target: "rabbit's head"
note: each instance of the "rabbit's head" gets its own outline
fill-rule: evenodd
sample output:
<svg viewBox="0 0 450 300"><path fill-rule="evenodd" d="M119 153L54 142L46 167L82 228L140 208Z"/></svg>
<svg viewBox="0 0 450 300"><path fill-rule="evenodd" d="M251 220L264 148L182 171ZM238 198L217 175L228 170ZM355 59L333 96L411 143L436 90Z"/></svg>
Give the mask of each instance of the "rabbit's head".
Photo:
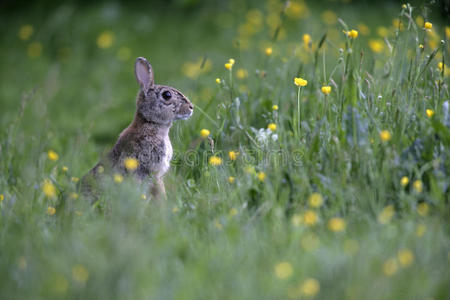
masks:
<svg viewBox="0 0 450 300"><path fill-rule="evenodd" d="M186 120L193 114L193 104L180 91L168 86L154 84L154 77L152 67L145 58L140 57L136 59L135 68L135 72L136 78L140 86L140 91L137 100L137 113L141 115L147 122L152 122L157 124L166 125L170 124L172 121L180 119Z"/></svg>

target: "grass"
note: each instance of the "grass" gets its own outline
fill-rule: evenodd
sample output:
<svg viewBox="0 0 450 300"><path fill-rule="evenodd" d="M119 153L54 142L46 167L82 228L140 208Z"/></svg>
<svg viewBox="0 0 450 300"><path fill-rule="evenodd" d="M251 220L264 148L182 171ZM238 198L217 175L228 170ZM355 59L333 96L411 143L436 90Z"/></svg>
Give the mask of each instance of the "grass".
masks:
<svg viewBox="0 0 450 300"><path fill-rule="evenodd" d="M448 61L448 27L443 26L432 4L401 7L389 3L378 6L329 3L326 10L313 4L293 1L289 7L275 0L260 3L228 1L192 7L182 1L154 8L128 7L107 3L85 6L67 4L45 11L22 11L20 17L2 12L0 60L0 108L0 298L5 299L212 299L313 299L448 299L450 292L449 175L450 118L448 114L448 69L437 64ZM134 98L138 88L133 75L133 61L136 56L146 56L153 65L157 83L172 85L185 93L196 106L193 118L176 123L170 132L175 154L171 170L165 178L168 200L162 205L155 204L131 178L109 178L97 210L90 206L77 189L77 181L112 146L121 130L130 122L134 112ZM301 89L293 83L297 76L309 81ZM434 23L431 31L423 30L425 20ZM358 36L351 38L342 31L358 30ZM224 66L231 57L236 61L229 71ZM320 87L331 86L331 93L325 96ZM209 129L209 135L201 136L201 129ZM220 157L213 166L210 157Z"/></svg>

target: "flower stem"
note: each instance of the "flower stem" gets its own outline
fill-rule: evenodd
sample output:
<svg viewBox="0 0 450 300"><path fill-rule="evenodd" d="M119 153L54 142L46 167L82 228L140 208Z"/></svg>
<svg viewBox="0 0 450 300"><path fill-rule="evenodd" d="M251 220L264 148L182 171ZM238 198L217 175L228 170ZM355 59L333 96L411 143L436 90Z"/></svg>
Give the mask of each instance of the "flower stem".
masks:
<svg viewBox="0 0 450 300"><path fill-rule="evenodd" d="M301 110L300 106L301 92L302 90L300 86L299 85L297 96L297 127L296 125L297 131L297 136L299 136L301 131Z"/></svg>
<svg viewBox="0 0 450 300"><path fill-rule="evenodd" d="M232 103L233 99L233 87L232 72L232 67L229 71L230 88L230 104Z"/></svg>

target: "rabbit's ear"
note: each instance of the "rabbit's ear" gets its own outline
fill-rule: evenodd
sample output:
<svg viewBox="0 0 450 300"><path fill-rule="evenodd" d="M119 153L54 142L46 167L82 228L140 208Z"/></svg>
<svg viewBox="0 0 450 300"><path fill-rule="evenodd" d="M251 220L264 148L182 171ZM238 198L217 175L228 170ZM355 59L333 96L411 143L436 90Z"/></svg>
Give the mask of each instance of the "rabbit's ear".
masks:
<svg viewBox="0 0 450 300"><path fill-rule="evenodd" d="M151 86L153 86L154 82L153 71L151 66L146 59L142 57L138 57L136 60L135 67L135 75L138 82L142 90L146 93Z"/></svg>

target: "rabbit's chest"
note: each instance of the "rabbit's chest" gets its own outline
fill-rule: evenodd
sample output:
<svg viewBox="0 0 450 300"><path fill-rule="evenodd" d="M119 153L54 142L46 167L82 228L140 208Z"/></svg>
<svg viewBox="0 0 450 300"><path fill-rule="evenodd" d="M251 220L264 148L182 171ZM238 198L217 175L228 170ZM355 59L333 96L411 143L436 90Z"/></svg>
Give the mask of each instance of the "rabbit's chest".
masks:
<svg viewBox="0 0 450 300"><path fill-rule="evenodd" d="M170 166L170 162L172 158L173 154L173 151L172 146L170 140L167 140L165 143L165 147L166 151L165 154L162 159L161 168L161 174L158 175L162 176L163 175L169 170Z"/></svg>
<svg viewBox="0 0 450 300"><path fill-rule="evenodd" d="M159 177L163 176L170 168L170 162L172 158L173 152L172 146L169 139L160 139L154 140L144 140L139 143L138 158L139 163L138 174L147 176L153 174Z"/></svg>

